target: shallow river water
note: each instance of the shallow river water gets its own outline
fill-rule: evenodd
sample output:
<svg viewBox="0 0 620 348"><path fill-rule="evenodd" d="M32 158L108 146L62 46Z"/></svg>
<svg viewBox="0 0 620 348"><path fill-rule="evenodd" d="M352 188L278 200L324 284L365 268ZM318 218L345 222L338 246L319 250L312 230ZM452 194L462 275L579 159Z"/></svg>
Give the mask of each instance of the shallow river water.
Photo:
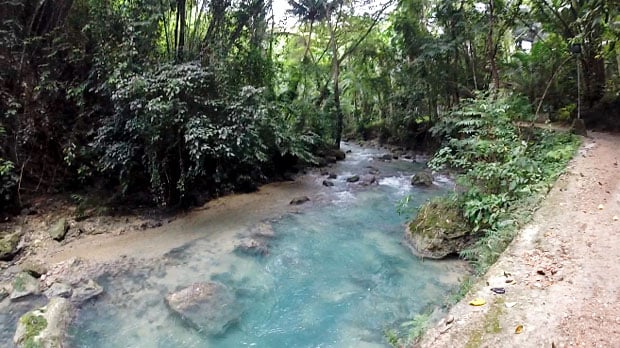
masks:
<svg viewBox="0 0 620 348"><path fill-rule="evenodd" d="M317 185L323 194L300 207L298 212L256 221L256 226L269 226L275 236L265 239L269 252L265 255L250 255L234 252L234 246L252 230L241 226L236 234L198 239L134 271L98 280L105 289L105 295L83 307L70 331L72 346L78 347L253 347L388 347L384 332L388 329L403 330L401 324L434 306L442 304L445 298L458 284L458 278L465 273L465 266L459 261L434 261L417 259L402 243L404 224L410 216L397 214L397 202L406 195L412 195L411 205L416 206L433 196L445 193L451 187L449 182L438 182L435 188L423 189L411 187L409 177L424 166L406 160L380 161L376 159L383 151L346 146L354 152L330 170L339 176L328 190L319 185L325 177L316 176ZM196 282L219 281L234 291L240 315L237 320L217 335L205 335L191 328L168 309L162 299L167 293ZM364 174L378 169L378 185L363 186L356 183L347 183L345 179L352 174Z"/></svg>

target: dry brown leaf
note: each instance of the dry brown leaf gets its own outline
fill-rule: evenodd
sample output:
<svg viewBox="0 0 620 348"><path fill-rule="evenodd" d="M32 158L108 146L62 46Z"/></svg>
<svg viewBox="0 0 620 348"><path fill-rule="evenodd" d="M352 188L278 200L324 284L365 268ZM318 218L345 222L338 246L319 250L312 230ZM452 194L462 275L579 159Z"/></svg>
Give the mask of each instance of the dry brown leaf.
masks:
<svg viewBox="0 0 620 348"><path fill-rule="evenodd" d="M515 329L515 334L521 334L523 331L523 325L518 325Z"/></svg>

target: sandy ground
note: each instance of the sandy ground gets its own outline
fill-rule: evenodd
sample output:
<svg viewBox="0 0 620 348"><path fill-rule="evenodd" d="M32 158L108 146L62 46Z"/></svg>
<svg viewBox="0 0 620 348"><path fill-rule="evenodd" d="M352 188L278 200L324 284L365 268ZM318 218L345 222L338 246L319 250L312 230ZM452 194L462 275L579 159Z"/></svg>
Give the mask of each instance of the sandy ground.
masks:
<svg viewBox="0 0 620 348"><path fill-rule="evenodd" d="M98 262L107 262L126 256L148 259L158 257L173 249L196 239L214 235L233 234L251 226L262 219L275 217L302 209L306 206L296 206L288 204L293 197L307 195L312 199L310 204L320 199L321 187L312 182L311 176L292 182L282 182L269 184L261 187L259 191L251 194L237 194L223 197L212 201L182 216L178 216L174 221L159 227L119 234L110 233L83 237L66 244L53 247L41 248L36 257L52 264L64 261L75 257Z"/></svg>
<svg viewBox="0 0 620 348"><path fill-rule="evenodd" d="M620 199L620 136L593 132L585 139L579 153L556 184L541 207L535 214L531 223L524 228L498 261L461 302L454 306L446 317L426 333L419 345L427 347L620 347ZM468 304L477 297L486 300L486 305L476 307ZM490 290L495 287L505 288L505 294L495 294Z"/></svg>

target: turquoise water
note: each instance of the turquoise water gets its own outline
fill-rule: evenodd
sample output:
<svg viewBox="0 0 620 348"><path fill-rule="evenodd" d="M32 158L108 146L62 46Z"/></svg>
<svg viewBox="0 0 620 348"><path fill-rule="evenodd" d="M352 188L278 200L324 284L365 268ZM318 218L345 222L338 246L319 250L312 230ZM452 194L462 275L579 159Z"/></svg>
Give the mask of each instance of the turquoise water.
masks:
<svg viewBox="0 0 620 348"><path fill-rule="evenodd" d="M441 304L451 289L458 285L458 277L464 273L464 264L455 261L435 262L415 258L401 242L407 218L396 213L396 204L405 194L412 194L415 206L432 196L442 193L442 189L414 190L408 183L409 174L421 167L405 161L373 164L382 170L379 185L364 187L345 183L343 174L322 204L310 205L297 214L290 214L268 221L276 235L267 241L269 253L263 256L250 256L232 252L230 246L249 232L241 230L229 240L204 238L173 251L164 258L117 277L100 279L106 290L106 295L82 309L71 332L73 346L78 347L330 347L383 347L388 345L383 333L387 329L401 330L401 324L435 305ZM241 312L237 321L220 334L213 336L204 335L192 329L170 312L162 299L169 292L195 282L217 280L233 289ZM334 169L340 173L360 172L377 153L370 150L362 150Z"/></svg>

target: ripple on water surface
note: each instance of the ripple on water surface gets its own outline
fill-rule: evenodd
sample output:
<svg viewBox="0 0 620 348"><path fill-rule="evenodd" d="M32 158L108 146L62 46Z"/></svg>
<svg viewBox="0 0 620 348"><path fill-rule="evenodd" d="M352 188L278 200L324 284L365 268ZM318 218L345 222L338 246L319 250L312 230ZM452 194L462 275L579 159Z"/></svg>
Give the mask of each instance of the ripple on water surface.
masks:
<svg viewBox="0 0 620 348"><path fill-rule="evenodd" d="M357 151L333 170L339 174L350 173L364 174L370 164L382 171L379 184L360 189L341 180L331 192L329 203L311 205L298 214L286 215L272 223L276 236L268 240L269 254L253 257L233 252L234 244L248 231L239 231L239 235L230 235L198 240L147 267L110 279L100 279L106 289L106 295L82 310L71 332L73 346L80 347L258 347L383 347L388 345L382 333L388 328L399 329L401 323L436 304L440 304L465 271L462 263L449 261L443 262L419 261L401 243L406 217L397 215L396 204L406 194L411 194L414 207L442 190L413 189L408 182L413 164L399 161L383 162L374 161L379 151ZM242 309L239 319L218 335L202 335L186 325L166 308L163 299L167 293L192 283L212 280L220 282L235 290L237 303Z"/></svg>
<svg viewBox="0 0 620 348"><path fill-rule="evenodd" d="M72 332L74 345L81 347L333 347L387 346L383 333L386 328L398 328L399 324L434 304L441 302L463 270L448 262L419 262L401 243L404 219L394 211L400 188L388 186L376 186L368 191L357 192L355 201L340 205L319 207L297 214L286 216L272 224L277 236L269 242L270 253L263 257L250 257L232 253L231 243L206 239L196 241L174 254L174 262L162 263L157 271L126 274L120 277L104 280L108 295L89 307L83 309ZM205 336L197 333L168 311L163 301L164 295L180 286L207 280L216 280L235 289L237 300L244 310L238 320L221 335ZM419 193L418 202L431 193Z"/></svg>

